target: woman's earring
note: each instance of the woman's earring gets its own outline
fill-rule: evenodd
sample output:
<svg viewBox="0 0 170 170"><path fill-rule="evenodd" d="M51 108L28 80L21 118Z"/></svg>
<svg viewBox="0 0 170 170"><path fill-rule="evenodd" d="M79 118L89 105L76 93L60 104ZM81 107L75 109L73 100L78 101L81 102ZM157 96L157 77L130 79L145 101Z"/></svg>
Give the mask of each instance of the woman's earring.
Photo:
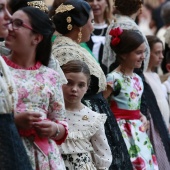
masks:
<svg viewBox="0 0 170 170"><path fill-rule="evenodd" d="M82 31L81 33L82 28L79 29L78 38L77 39L78 43L80 43L82 39Z"/></svg>

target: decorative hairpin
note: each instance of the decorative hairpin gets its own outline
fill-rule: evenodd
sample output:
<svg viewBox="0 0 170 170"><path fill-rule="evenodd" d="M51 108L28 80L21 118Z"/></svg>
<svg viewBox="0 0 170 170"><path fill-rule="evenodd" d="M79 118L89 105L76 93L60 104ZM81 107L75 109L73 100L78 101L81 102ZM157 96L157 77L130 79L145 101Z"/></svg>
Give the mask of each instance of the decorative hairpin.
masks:
<svg viewBox="0 0 170 170"><path fill-rule="evenodd" d="M27 2L27 5L32 7L37 8L44 12L48 12L49 11L47 6L46 5L43 1L30 1L32 2Z"/></svg>
<svg viewBox="0 0 170 170"><path fill-rule="evenodd" d="M75 8L73 5L63 5L63 3L55 10L55 14L60 13L62 13L66 11L70 11Z"/></svg>
<svg viewBox="0 0 170 170"><path fill-rule="evenodd" d="M123 30L119 27L115 28L110 30L112 31L109 32L109 35L113 36L112 37L111 43L113 46L117 46L115 45L119 44L120 40L119 36L123 33Z"/></svg>

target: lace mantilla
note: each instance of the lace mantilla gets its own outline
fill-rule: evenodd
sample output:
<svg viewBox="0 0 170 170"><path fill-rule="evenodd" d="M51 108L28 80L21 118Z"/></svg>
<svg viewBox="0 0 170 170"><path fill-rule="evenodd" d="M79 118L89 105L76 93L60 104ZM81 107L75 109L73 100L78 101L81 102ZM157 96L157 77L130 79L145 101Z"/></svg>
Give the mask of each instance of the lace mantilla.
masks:
<svg viewBox="0 0 170 170"><path fill-rule="evenodd" d="M92 75L96 76L99 80L99 91L97 92L104 91L106 87L106 79L104 74L100 66L87 50L83 48L75 42L69 38L64 36L58 35L57 36L52 47L52 54L58 59L60 66L61 66L72 60L80 60L85 62L88 66L90 70L91 75Z"/></svg>
<svg viewBox="0 0 170 170"><path fill-rule="evenodd" d="M0 55L0 96L2 99L3 103L0 102L0 113L10 113L14 112L14 111L16 104L17 98L17 94L16 90L15 85L12 78L11 79L11 75L9 69L4 61ZM5 97L3 96L4 94L5 96ZM4 97L4 101L3 99Z"/></svg>
<svg viewBox="0 0 170 170"><path fill-rule="evenodd" d="M144 72L147 69L150 57L150 49L148 43L148 42L145 35L140 31L138 26L135 22L134 20L127 16L115 15L116 19L116 21L112 20L112 21L107 30L106 35L106 39L104 47L102 62L105 65L109 68L111 64L115 62L116 58L116 55L112 49L111 50L110 44L111 36L109 34L110 30L114 28L119 27L123 29L132 30L134 30L139 31L139 32L143 37L145 41L146 49L144 63ZM110 71L112 71L111 69Z"/></svg>
<svg viewBox="0 0 170 170"><path fill-rule="evenodd" d="M169 48L170 48L170 27L168 27L166 31L164 36L165 38L165 43L167 43Z"/></svg>

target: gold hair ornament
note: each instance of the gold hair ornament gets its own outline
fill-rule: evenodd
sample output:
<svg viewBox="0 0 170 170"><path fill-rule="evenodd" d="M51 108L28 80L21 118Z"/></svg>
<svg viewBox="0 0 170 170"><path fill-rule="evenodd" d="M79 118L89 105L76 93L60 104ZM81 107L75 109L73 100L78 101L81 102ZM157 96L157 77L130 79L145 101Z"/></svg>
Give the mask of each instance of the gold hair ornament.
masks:
<svg viewBox="0 0 170 170"><path fill-rule="evenodd" d="M66 19L67 23L68 23L67 28L69 31L72 30L73 27L72 24L70 24L72 20L72 19L69 15Z"/></svg>
<svg viewBox="0 0 170 170"><path fill-rule="evenodd" d="M49 11L47 6L46 5L43 1L30 1L32 2L27 2L27 5L32 7L37 8L44 12L48 12Z"/></svg>
<svg viewBox="0 0 170 170"><path fill-rule="evenodd" d="M71 23L72 20L70 16L69 16L66 18L67 22L67 23Z"/></svg>
<svg viewBox="0 0 170 170"><path fill-rule="evenodd" d="M73 29L71 28L73 28L71 24L68 24L67 28L69 31Z"/></svg>
<svg viewBox="0 0 170 170"><path fill-rule="evenodd" d="M60 13L62 13L66 11L70 11L75 8L73 5L63 5L63 3L55 10L55 14Z"/></svg>

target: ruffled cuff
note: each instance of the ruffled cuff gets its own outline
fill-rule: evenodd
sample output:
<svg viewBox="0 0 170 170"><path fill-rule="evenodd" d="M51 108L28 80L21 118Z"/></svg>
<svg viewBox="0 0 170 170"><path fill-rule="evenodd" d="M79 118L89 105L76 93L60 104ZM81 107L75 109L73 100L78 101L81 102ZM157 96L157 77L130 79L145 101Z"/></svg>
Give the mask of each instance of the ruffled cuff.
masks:
<svg viewBox="0 0 170 170"><path fill-rule="evenodd" d="M57 145L61 145L66 139L68 135L68 123L65 121L56 121L56 123L63 125L65 129L65 133L62 139L56 140L58 139L53 139L56 143Z"/></svg>

